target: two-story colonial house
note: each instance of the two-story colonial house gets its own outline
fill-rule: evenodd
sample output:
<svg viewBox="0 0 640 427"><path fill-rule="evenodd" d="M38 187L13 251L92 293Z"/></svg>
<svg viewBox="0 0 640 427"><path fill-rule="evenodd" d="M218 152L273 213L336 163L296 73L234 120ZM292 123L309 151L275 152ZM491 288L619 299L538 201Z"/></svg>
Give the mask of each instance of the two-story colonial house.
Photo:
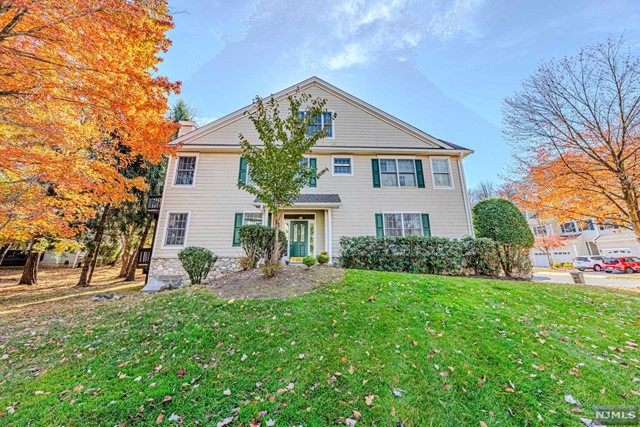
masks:
<svg viewBox="0 0 640 427"><path fill-rule="evenodd" d="M343 236L377 235L382 236L432 235L459 238L473 234L462 160L473 151L434 137L402 121L318 78L313 77L271 96L286 103L287 95L298 92L327 99L326 109L331 113L317 118L317 125L325 129L327 135L308 155L310 166L329 171L308 187L284 214L284 229L288 237L288 253L291 258L313 255L326 251L333 261L340 256L339 240ZM192 122L183 122L177 139L170 143L178 147L176 155L170 158L164 192L158 211L158 221L150 265L150 277L184 274L176 254L186 246L207 247L219 257L215 271L237 270L239 257L245 256L239 244L238 229L244 224L267 224L270 218L263 204L252 195L238 188L238 181L250 179L251 172L241 155L238 136L241 132L249 141L259 144L258 136L246 114L252 107L248 106L197 129Z"/></svg>

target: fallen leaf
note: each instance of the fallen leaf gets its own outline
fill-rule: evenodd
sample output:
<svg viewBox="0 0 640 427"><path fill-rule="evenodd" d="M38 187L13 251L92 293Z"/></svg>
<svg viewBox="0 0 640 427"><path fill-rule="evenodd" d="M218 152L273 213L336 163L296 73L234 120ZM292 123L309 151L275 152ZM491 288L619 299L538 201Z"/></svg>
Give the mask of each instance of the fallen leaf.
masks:
<svg viewBox="0 0 640 427"><path fill-rule="evenodd" d="M371 405L373 401L376 396L374 395L368 395L366 396L365 397L365 402L367 406L369 406Z"/></svg>
<svg viewBox="0 0 640 427"><path fill-rule="evenodd" d="M358 411L357 410L353 410L353 412L354 418L359 419L363 418L362 417L362 414Z"/></svg>

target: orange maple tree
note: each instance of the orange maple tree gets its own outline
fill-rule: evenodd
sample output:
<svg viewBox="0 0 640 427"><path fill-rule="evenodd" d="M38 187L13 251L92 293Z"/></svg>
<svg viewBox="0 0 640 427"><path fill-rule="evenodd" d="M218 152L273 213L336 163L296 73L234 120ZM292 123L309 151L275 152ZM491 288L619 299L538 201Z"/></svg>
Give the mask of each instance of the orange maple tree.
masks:
<svg viewBox="0 0 640 427"><path fill-rule="evenodd" d="M175 131L175 124L166 119L168 95L179 91L179 84L157 75L157 65L170 45L166 32L174 26L165 0L0 0L0 243L29 241L43 236L71 237L78 233L86 220L95 217L101 206L131 200L131 189L145 189L144 178L128 179L120 173L128 165L141 159L157 164L168 151L167 142Z"/></svg>
<svg viewBox="0 0 640 427"><path fill-rule="evenodd" d="M511 183L518 204L523 208L560 221L593 219L600 224L612 223L633 231L640 241L640 58L634 56L621 38L584 49L576 56L542 64L536 72L524 82L522 90L505 101L505 133L513 145L516 160Z"/></svg>

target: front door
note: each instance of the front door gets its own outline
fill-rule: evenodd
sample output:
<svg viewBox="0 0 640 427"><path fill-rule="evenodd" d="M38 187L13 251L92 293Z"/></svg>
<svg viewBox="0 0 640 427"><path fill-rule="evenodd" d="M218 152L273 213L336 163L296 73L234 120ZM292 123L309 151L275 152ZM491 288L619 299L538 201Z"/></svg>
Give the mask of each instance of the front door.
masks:
<svg viewBox="0 0 640 427"><path fill-rule="evenodd" d="M290 234L289 238L290 244L290 258L299 258L303 257L307 255L308 241L308 221L291 221L290 226Z"/></svg>

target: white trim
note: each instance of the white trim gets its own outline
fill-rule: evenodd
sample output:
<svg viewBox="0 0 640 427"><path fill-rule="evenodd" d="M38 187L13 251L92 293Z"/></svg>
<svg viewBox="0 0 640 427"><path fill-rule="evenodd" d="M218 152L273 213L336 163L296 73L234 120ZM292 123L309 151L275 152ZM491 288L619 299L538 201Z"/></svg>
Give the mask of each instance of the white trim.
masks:
<svg viewBox="0 0 640 427"><path fill-rule="evenodd" d="M176 249L183 248L187 247L189 229L191 217L191 210L186 211L167 211L165 218L164 228L162 242L162 249ZM185 231L184 240L182 245L166 245L166 240L168 229L168 221L171 214L187 214L187 221L185 227Z"/></svg>
<svg viewBox="0 0 640 427"><path fill-rule="evenodd" d="M326 250L329 257L329 264L333 264L332 240L332 209L326 209L327 214L325 217L325 230L328 230L328 238Z"/></svg>
<svg viewBox="0 0 640 427"><path fill-rule="evenodd" d="M465 212L467 219L468 230L471 237L475 238L475 231L473 227L471 209L467 188L466 181L462 159L457 159L458 170L463 194L463 199L465 207Z"/></svg>
<svg viewBox="0 0 640 427"><path fill-rule="evenodd" d="M433 189L440 190L448 190L455 189L455 187L451 165L450 156L429 156L430 164L432 181L432 185ZM449 174L451 183L451 186L443 187L445 186L436 186L435 179L433 164L433 160L447 160L449 170Z"/></svg>
<svg viewBox="0 0 640 427"><path fill-rule="evenodd" d="M386 227L386 222L384 216L387 214L398 214L401 216L402 236L405 237L404 217L402 217L406 214L415 214L419 215L421 225L420 230L421 236L424 236L424 225L422 220L422 216L423 212L411 212L385 211L381 211L383 218L383 232L385 237L387 236Z"/></svg>
<svg viewBox="0 0 640 427"><path fill-rule="evenodd" d="M175 167L172 175L173 175L171 187L184 188L191 188L195 187L196 181L197 171L199 160L199 153L195 152L182 152L175 156ZM194 167L192 184L176 184L176 181L179 163L179 157L195 157L195 162Z"/></svg>
<svg viewBox="0 0 640 427"><path fill-rule="evenodd" d="M420 188L418 184L417 171L415 163L415 157L399 156L387 157L389 156L377 156L379 163L380 188L388 188L396 189L400 188L405 189L415 189ZM414 171L413 171L415 186L400 186L400 174L398 160L413 160L413 165ZM384 186L382 177L383 173L381 163L382 160L394 160L396 163L396 170L397 186ZM423 172L423 180L424 178L424 170ZM407 174L407 172L403 172L403 174Z"/></svg>
<svg viewBox="0 0 640 427"><path fill-rule="evenodd" d="M331 155L331 163L330 167L332 176L353 176L354 174L354 167L353 156L351 155ZM350 168L351 172L349 173L335 173L335 166L334 159L337 159L335 158L344 159L349 159L350 163Z"/></svg>
<svg viewBox="0 0 640 427"><path fill-rule="evenodd" d="M158 233L159 223L163 210L163 206L165 202L165 197L167 189L169 186L169 182L170 176L169 172L171 165L172 159L174 159L174 156L169 156L167 160L167 172L165 175L165 180L163 188L161 201L158 213L158 216L156 220L156 224L154 232L155 233ZM159 240L154 233L153 246L157 245ZM160 248L164 248L164 232L163 234L163 240L159 242ZM155 247L152 247L152 252L150 255L150 261L153 257L153 254ZM164 225L166 228L166 223Z"/></svg>

